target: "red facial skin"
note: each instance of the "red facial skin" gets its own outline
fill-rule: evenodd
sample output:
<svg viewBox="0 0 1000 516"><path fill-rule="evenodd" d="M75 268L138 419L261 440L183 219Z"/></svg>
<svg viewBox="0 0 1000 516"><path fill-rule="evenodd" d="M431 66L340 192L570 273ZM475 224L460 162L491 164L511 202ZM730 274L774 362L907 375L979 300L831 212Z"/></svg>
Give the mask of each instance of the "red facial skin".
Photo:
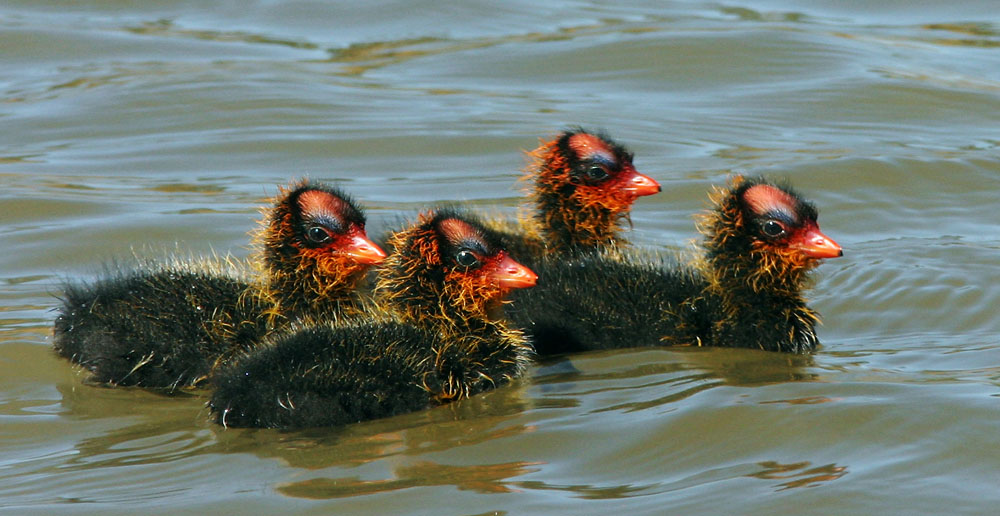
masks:
<svg viewBox="0 0 1000 516"><path fill-rule="evenodd" d="M803 220L798 226L789 227L783 222L776 221L784 230L788 232L788 236L782 241L788 250L796 251L808 258L821 259L839 257L843 255L841 246L821 232L815 220ZM748 189L743 196L744 200L753 212L763 217L770 212L776 212L795 213L796 200L785 192L769 185L757 185Z"/></svg>
<svg viewBox="0 0 1000 516"><path fill-rule="evenodd" d="M636 171L629 152L605 138L585 132L569 132L541 145L529 154L533 161L525 178L534 181L532 196L535 204L536 218L547 252L561 253L615 246L625 242L621 235L623 220L627 220L632 205L638 197L657 193L662 189L655 180Z"/></svg>
<svg viewBox="0 0 1000 516"><path fill-rule="evenodd" d="M312 189L305 181L294 186L291 191L283 189L270 214L262 231L258 232L258 244L262 251L261 263L265 268L268 278L267 285L268 293L279 307L274 313L287 317L297 317L302 314L321 313L339 313L362 308L355 290L365 278L368 269L386 258L386 253L367 237L362 216L356 207L340 193L321 186Z"/></svg>
<svg viewBox="0 0 1000 516"><path fill-rule="evenodd" d="M484 299L489 299L501 295L507 290L534 286L537 281L537 275L528 268L512 259L505 251L501 250L491 255L485 256L473 253L478 261L483 265L467 270L456 268L447 276L454 278L457 282L466 284L469 290L496 289L496 293L490 294L480 292ZM463 241L481 239L480 233L475 228L457 219L445 219L438 224L443 234L453 245L457 245Z"/></svg>
<svg viewBox="0 0 1000 516"><path fill-rule="evenodd" d="M634 168L633 163L629 160L621 164L621 169L616 175L605 182L596 186L582 185L577 188L585 190L592 189L603 190L607 196L613 192L618 191L625 194L621 200L627 199L626 210L637 197L656 194L661 191L660 184L650 177L640 173ZM605 141L594 135L587 133L580 133L572 136L569 140L569 146L576 154L578 159L585 160L592 159L596 157L605 162L613 163L617 161L613 151Z"/></svg>

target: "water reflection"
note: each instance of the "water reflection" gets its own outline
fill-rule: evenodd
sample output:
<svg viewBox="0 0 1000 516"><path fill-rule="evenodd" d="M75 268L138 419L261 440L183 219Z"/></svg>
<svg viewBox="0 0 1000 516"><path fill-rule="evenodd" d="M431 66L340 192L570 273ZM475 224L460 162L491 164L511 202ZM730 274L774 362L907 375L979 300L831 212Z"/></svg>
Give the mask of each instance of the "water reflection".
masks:
<svg viewBox="0 0 1000 516"><path fill-rule="evenodd" d="M712 468L660 482L646 482L601 486L586 484L556 484L531 480L514 482L512 487L545 491L558 491L571 493L575 497L587 499L618 499L659 494L744 478L755 478L765 480L784 480L773 486L780 491L795 488L815 486L841 478L847 474L849 468L832 464L815 466L809 461L784 464L776 461L763 461L755 464L740 464L718 468Z"/></svg>
<svg viewBox="0 0 1000 516"><path fill-rule="evenodd" d="M0 416L4 422L0 506L15 513L256 513L390 514L425 506L424 513L482 513L487 508L541 514L726 514L818 514L913 513L995 513L998 446L995 429L1000 373L996 215L998 91L996 14L987 2L911 3L819 2L815 4L597 3L514 3L499 9L409 10L406 24L396 15L403 3L346 9L314 2L214 3L207 9L170 5L13 0L0 7L8 73L0 94L6 129L0 148L4 287L0 297ZM516 150L564 124L603 126L633 144L644 165L670 188L635 211L634 243L662 248L693 237L689 214L702 209L705 187L734 170L782 176L815 196L825 222L853 250L843 262L822 267L811 296L824 316L823 348L808 357L716 349L648 349L577 355L539 366L533 378L461 404L346 427L300 431L226 430L210 424L203 394L167 397L139 390L96 388L51 352L49 341L59 274L79 278L130 246L241 249L256 200L292 175L344 177L381 223L440 199L469 199L482 209L512 213L519 202L512 173L522 164Z"/></svg>
<svg viewBox="0 0 1000 516"><path fill-rule="evenodd" d="M449 486L480 493L501 493L516 490L564 491L580 498L599 499L625 498L679 489L711 479L749 477L783 481L775 486L781 489L809 486L845 475L846 468L835 465L814 467L807 461L789 464L762 461L761 468L750 470L744 465L690 474L678 480L600 485L550 482L516 478L544 470L544 452L523 449L521 458L499 463L480 456L475 464L453 465L434 455L491 443L520 442L530 433L560 431L559 415L570 407L592 419L591 424L618 424L616 413L656 410L659 419L699 393L723 386L754 386L815 379L813 357L730 349L656 348L611 351L570 356L540 366L531 379L458 403L386 419L341 427L292 431L219 428L208 422L204 392L186 392L169 396L140 389L105 388L80 384L83 373L75 375L73 382L57 384L65 413L100 430L81 439L73 445L77 453L65 459L61 467L67 471L203 460L214 455L246 455L278 461L285 466L323 475L276 486L277 491L287 496L314 499L333 499L430 486ZM836 400L818 395L763 401L759 404L813 405ZM344 470L367 466L391 471L383 479L343 474Z"/></svg>
<svg viewBox="0 0 1000 516"><path fill-rule="evenodd" d="M840 478L847 474L848 470L847 466L840 466L833 464L812 467L809 461L785 464L774 461L767 461L758 463L764 470L747 476L770 480L774 479L787 480L776 485L781 490L804 487L812 487L822 483L832 481Z"/></svg>
<svg viewBox="0 0 1000 516"><path fill-rule="evenodd" d="M271 38L261 35L235 31L201 30L187 29L178 27L172 20L160 19L154 22L145 22L137 26L126 26L122 30L134 34L155 37L166 37L188 39L195 39L219 42L236 42L265 45L275 45L298 49L313 50L319 48L314 44L307 42L287 40Z"/></svg>
<svg viewBox="0 0 1000 516"><path fill-rule="evenodd" d="M316 478L282 485L277 488L279 492L288 496L313 499L323 499L361 496L416 487L437 486L453 486L457 489L475 491L481 493L504 493L518 491L509 479L536 471L539 463L519 462L465 466L444 465L432 462L423 462L396 468L393 473L393 478L378 480L364 480L357 477L325 478Z"/></svg>
<svg viewBox="0 0 1000 516"><path fill-rule="evenodd" d="M597 394L640 389L649 392L665 392L663 396L602 406L594 411L639 411L676 403L715 387L724 386L750 386L816 380L820 375L810 370L815 364L813 355L799 355L739 349L707 348L634 348L614 351L582 354L548 361L534 376L533 382L541 387L546 396L536 401L536 405L553 408L578 406L580 400Z"/></svg>
<svg viewBox="0 0 1000 516"><path fill-rule="evenodd" d="M211 432L204 427L207 416L201 395L180 392L169 396L139 389L94 386L74 382L55 385L62 397L61 405L65 414L77 421L77 426L103 431L89 432L74 444L77 453L65 461L64 468L85 469L143 464L163 464L199 455L211 447L215 441Z"/></svg>
<svg viewBox="0 0 1000 516"><path fill-rule="evenodd" d="M516 384L474 398L436 408L390 418L333 428L322 428L292 431L231 429L213 428L219 441L215 449L227 453L250 453L262 458L275 458L290 466L310 470L334 467L354 467L392 457L420 456L514 437L534 431L534 426L516 421L527 407L522 390Z"/></svg>
<svg viewBox="0 0 1000 516"><path fill-rule="evenodd" d="M526 408L521 391L512 387L450 405L396 417L340 427L285 431L266 429L226 429L210 424L205 403L207 398L204 392L183 392L167 395L135 388L110 388L74 383L56 385L62 397L63 411L87 425L104 428L107 422L116 422L115 426L76 442L74 446L78 453L66 463L70 468L165 463L206 453L249 454L268 459L278 459L288 466L310 470L332 467L353 467L395 456L423 455L515 436L533 431L533 425L513 422ZM134 423L121 426L126 420Z"/></svg>
<svg viewBox="0 0 1000 516"><path fill-rule="evenodd" d="M558 491L570 493L576 497L584 499L619 499L653 493L661 489L662 484L636 484L601 486L582 484L553 484L537 481L525 481L516 483L520 488L544 491Z"/></svg>

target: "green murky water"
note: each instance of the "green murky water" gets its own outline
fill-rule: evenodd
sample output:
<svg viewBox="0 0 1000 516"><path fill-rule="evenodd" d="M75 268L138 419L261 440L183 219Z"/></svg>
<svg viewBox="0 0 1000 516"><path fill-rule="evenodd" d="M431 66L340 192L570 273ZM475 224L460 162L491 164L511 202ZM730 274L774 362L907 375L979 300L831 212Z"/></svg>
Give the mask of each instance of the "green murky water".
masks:
<svg viewBox="0 0 1000 516"><path fill-rule="evenodd" d="M13 0L0 8L0 322L0 511L16 514L794 514L991 514L1000 502L1000 215L1000 12L993 1L857 1L633 2L611 6L599 2L325 3L299 2L89 2L84 5ZM810 298L824 317L821 349L807 357L738 350L647 349L577 355L536 367L512 386L448 407L342 428L295 432L224 430L209 424L203 396L166 397L137 390L85 386L83 373L51 354L49 334L60 280L92 277L106 260L124 256L229 252L242 256L262 198L298 176L337 182L367 206L373 234L438 201L453 200L512 215L520 202L521 151L570 124L605 129L636 152L636 168L662 182L664 193L637 202L631 241L669 252L686 249L709 189L735 171L787 178L820 207L822 229L845 248L845 257L822 265Z"/></svg>

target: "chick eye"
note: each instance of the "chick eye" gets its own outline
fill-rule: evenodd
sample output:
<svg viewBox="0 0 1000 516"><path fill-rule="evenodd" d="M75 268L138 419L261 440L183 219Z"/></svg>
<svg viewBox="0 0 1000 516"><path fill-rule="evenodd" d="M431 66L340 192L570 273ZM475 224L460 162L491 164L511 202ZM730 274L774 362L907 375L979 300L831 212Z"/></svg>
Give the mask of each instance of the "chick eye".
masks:
<svg viewBox="0 0 1000 516"><path fill-rule="evenodd" d="M329 232L320 226L310 226L306 231L306 237L311 243L321 244L329 242L331 239Z"/></svg>
<svg viewBox="0 0 1000 516"><path fill-rule="evenodd" d="M785 228L781 224L776 221L772 220L768 220L762 225L762 230L765 235L769 237L776 237L780 236L785 233Z"/></svg>
<svg viewBox="0 0 1000 516"><path fill-rule="evenodd" d="M609 176L608 172L602 167L598 165L594 165L587 169L586 173L589 178L595 180L603 180L608 178Z"/></svg>
<svg viewBox="0 0 1000 516"><path fill-rule="evenodd" d="M479 260L476 255L472 252L467 250L462 250L456 255L455 259L458 264L464 267L473 267L479 264Z"/></svg>

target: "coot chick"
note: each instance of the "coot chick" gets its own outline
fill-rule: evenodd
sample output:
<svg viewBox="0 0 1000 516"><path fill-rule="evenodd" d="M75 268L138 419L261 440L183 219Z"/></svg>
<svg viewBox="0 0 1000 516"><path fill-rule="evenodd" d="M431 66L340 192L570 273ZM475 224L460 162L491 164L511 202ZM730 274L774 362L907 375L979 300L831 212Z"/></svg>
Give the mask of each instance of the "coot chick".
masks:
<svg viewBox="0 0 1000 516"><path fill-rule="evenodd" d="M286 320L319 315L326 317L351 316L365 311L365 298L357 288L373 265L383 262L386 253L367 237L365 228L366 218L358 204L342 191L327 185L302 182L287 191L283 190L262 222L262 228L254 233L253 239L257 252L254 261L260 277L266 278L265 293L274 306L274 311Z"/></svg>
<svg viewBox="0 0 1000 516"><path fill-rule="evenodd" d="M471 216L449 209L421 215L414 225L390 236L391 255L379 269L375 290L381 311L365 319L340 324L327 322L304 324L247 353L220 371L213 383L217 386L209 404L214 421L225 426L283 428L331 426L401 414L468 397L506 383L522 374L532 350L518 330L509 328L499 316L502 298L509 290L532 286L537 279L533 272L513 260L501 246L500 238Z"/></svg>
<svg viewBox="0 0 1000 516"><path fill-rule="evenodd" d="M817 345L815 326L819 319L802 295L810 271L823 259L842 256L842 248L818 229L816 208L789 188L760 178L744 179L737 176L726 189L718 189L712 197L714 208L700 218L699 229L704 235L703 256L690 266L679 265L670 257L635 257L630 261L593 254L576 260L548 259L535 267L546 288L517 294L508 313L514 323L528 332L540 356L576 351L656 345L721 346L804 353Z"/></svg>
<svg viewBox="0 0 1000 516"><path fill-rule="evenodd" d="M655 194L661 191L660 185L653 179L636 171L631 152L604 134L589 132L583 129L566 130L527 154L532 160L525 170L523 180L531 182L530 198L534 208L528 222L502 228L509 251L529 265L546 254L577 255L626 243L621 234L623 221L628 219L632 204L638 197Z"/></svg>
<svg viewBox="0 0 1000 516"><path fill-rule="evenodd" d="M363 300L355 290L368 267L382 260L386 254L365 236L365 216L354 202L340 190L320 184L301 183L289 190L282 190L254 239L259 244L258 277L254 277L232 259L221 262L176 260L145 265L129 270L109 270L97 282L67 284L54 326L54 348L58 354L92 371L91 381L104 384L167 389L195 386L204 380L212 369L238 351L248 349L269 333L308 313L335 317L360 311Z"/></svg>

